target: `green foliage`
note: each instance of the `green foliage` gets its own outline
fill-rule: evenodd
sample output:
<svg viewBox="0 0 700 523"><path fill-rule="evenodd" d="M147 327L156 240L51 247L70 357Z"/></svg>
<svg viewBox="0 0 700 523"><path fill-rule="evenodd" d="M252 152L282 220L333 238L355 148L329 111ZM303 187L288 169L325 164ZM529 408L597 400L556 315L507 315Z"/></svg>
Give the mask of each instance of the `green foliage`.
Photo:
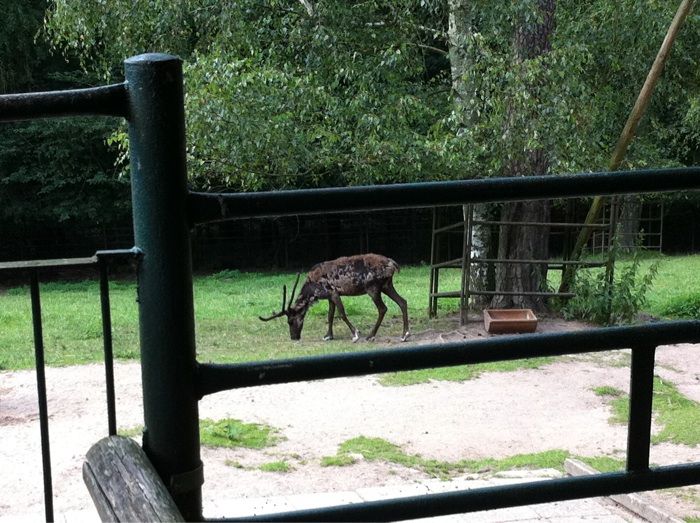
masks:
<svg viewBox="0 0 700 523"><path fill-rule="evenodd" d="M512 3L478 1L470 3L471 33L448 38L449 3L427 0L348 2L309 2L309 9L299 2L245 0L233 3L202 0L139 2L92 0L53 0L45 26L56 47L79 57L84 67L106 77L119 75L124 57L149 50L177 53L185 59L189 170L194 186L213 189L248 190L445 179L499 174L529 151L546 149L552 172L602 169L674 12L675 4L650 0L557 1L551 51L536 57L519 57L513 52L513 35L538 22L534 0ZM698 17L688 18L645 122L628 156L627 166L674 165L686 161L698 145L698 70L692 56L700 41ZM449 58L458 54L467 61L463 77L452 79ZM469 86L469 96L457 104L451 90L453 81Z"/></svg>
<svg viewBox="0 0 700 523"><path fill-rule="evenodd" d="M117 179L112 156L106 147L105 140L115 124L109 119L89 118L72 119L0 125L0 192L3 196L3 205L0 211L0 221L25 225L36 223L75 220L97 224L109 223L117 217L127 216L130 209L128 184Z"/></svg>
<svg viewBox="0 0 700 523"><path fill-rule="evenodd" d="M3 23L0 27L0 93L12 92L16 86L26 85L32 82L34 74L33 61L43 52L33 45L32 39L41 27L41 23L46 2L42 0L0 0L0 11L3 15Z"/></svg>
<svg viewBox="0 0 700 523"><path fill-rule="evenodd" d="M106 225L124 218L130 207L128 186L117 180L113 154L104 142L115 126L114 120L103 118L73 118L15 123L3 123L0 127L0 199L3 203L0 213L0 235L5 238L16 235L15 228L22 227L25 236L36 236L48 226L70 222ZM76 66L62 57L51 55L48 44L41 33L47 0L0 0L0 10L3 14L3 23L0 27L0 93L65 89L89 85L95 79L83 74L74 75Z"/></svg>
<svg viewBox="0 0 700 523"><path fill-rule="evenodd" d="M663 308L662 312L663 316L686 319L696 319L700 318L700 292L694 292L673 297L669 299L665 307Z"/></svg>
<svg viewBox="0 0 700 523"><path fill-rule="evenodd" d="M564 305L562 312L567 319L580 319L600 324L611 325L634 322L642 308L646 304L647 294L658 271L658 264L653 264L649 266L645 274L640 274L642 259L639 250L636 250L629 261L624 264L617 264L612 284L609 280L606 271L577 271L576 278L573 288L575 295ZM619 259L619 249L615 246L613 256Z"/></svg>
<svg viewBox="0 0 700 523"><path fill-rule="evenodd" d="M110 1L109 13L96 7L91 0L54 1L47 18L47 30L58 47L81 58L83 66L107 76L120 69L124 57L150 49L179 54L185 59L189 173L196 187L245 190L404 181L445 176L448 161L462 165L458 156L446 159L431 136L436 122L449 111L449 93L445 83L447 67L443 42L434 42L445 23L441 8L412 0L390 3L373 1L358 5L341 2L315 3L315 11L310 14L300 2L259 2L252 0L234 3L194 0L179 3ZM424 22L436 22L436 30L425 29Z"/></svg>
<svg viewBox="0 0 700 523"><path fill-rule="evenodd" d="M339 447L337 456L323 458L322 464L326 466L345 466L353 463L351 454L361 454L366 461L382 461L420 470L431 476L446 479L456 474L462 474L466 472L497 472L516 469L553 468L563 470L563 462L568 456L568 451L554 450L533 454L522 454L500 459L487 458L478 460L461 460L454 462L449 462L424 458L417 454L407 454L399 446L380 438L373 438L360 436L343 442Z"/></svg>
<svg viewBox="0 0 700 523"><path fill-rule="evenodd" d="M258 449L270 446L275 445L280 439L277 429L261 424L252 424L246 423L233 419L214 420L206 419L200 419L200 436L202 445L210 447L224 447L231 448L240 447Z"/></svg>

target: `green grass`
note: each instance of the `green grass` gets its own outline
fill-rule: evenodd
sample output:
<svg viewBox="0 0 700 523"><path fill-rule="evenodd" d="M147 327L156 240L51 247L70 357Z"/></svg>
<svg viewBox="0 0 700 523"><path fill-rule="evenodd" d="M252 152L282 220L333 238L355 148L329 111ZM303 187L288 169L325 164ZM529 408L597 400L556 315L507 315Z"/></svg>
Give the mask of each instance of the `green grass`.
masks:
<svg viewBox="0 0 700 523"><path fill-rule="evenodd" d="M292 471L293 469L287 462L283 461L275 461L273 462L265 463L259 466L259 470L266 472L270 472L285 473Z"/></svg>
<svg viewBox="0 0 700 523"><path fill-rule="evenodd" d="M97 281L45 283L41 285L41 298L46 364L53 366L98 362L102 360L102 328L101 324L99 288ZM0 369L18 369L34 367L33 335L28 287L18 287L0 291ZM139 356L138 340L137 305L135 301L135 285L131 282L116 281L111 283L111 309L114 343L114 354L117 359L133 359Z"/></svg>
<svg viewBox="0 0 700 523"><path fill-rule="evenodd" d="M220 420L200 419L200 436L202 445L214 448L218 447L233 448L239 447L259 449L272 446L282 439L277 429L260 424L245 423L235 419L226 419ZM140 437L143 432L143 425L118 429L118 435L125 437Z"/></svg>
<svg viewBox="0 0 700 523"><path fill-rule="evenodd" d="M293 284L295 273L280 274L225 271L214 275L195 277L194 286L197 349L199 361L228 363L340 352L362 351L382 347L380 343L352 343L346 326L338 319L335 326L336 340L332 342L321 341L326 329L327 304L322 303L312 308L307 316L301 342L291 342L284 318L265 323L256 318L277 310L280 305L282 284ZM79 282L54 282L41 284L44 339L47 365L54 366L99 362L103 359L98 282L91 280ZM28 286L0 290L0 370L31 369L34 364L31 315ZM657 316L668 316L669 304L700 293L700 280L694 277L700 269L700 256L657 257L642 261L644 266L659 261L658 274L648 298L647 312ZM426 266L403 267L395 279L396 288L408 301L412 332L455 328L444 318L457 310L458 300L440 300L440 317L427 319L429 270ZM137 359L139 354L136 290L134 281L117 280L110 283L115 357L119 359ZM408 384L433 379L456 380L470 379L481 372L521 368L522 362L486 367L441 369L386 377L386 384ZM345 298L344 302L349 316L362 333L368 333L376 319L376 310L367 296ZM401 315L397 306L386 298L389 309L379 333L397 340L401 333ZM440 291L459 288L459 271L442 271ZM535 367L545 364L547 360L527 362Z"/></svg>
<svg viewBox="0 0 700 523"><path fill-rule="evenodd" d="M231 448L240 447L258 449L274 445L281 439L277 429L261 424L244 423L238 420L232 419L216 420L200 419L200 431L201 445L209 447L224 447Z"/></svg>
<svg viewBox="0 0 700 523"><path fill-rule="evenodd" d="M348 454L338 454L335 456L328 456L322 457L321 462L321 466L327 467L330 466L334 466L338 467L347 466L354 464L357 460L352 456Z"/></svg>
<svg viewBox="0 0 700 523"><path fill-rule="evenodd" d="M431 476L446 479L455 475L470 472L496 472L517 469L528 469L551 468L563 470L563 462L569 454L563 450L552 450L534 454L522 454L500 459L487 458L476 460L462 460L451 462L424 458L417 454L408 454L399 446L380 438L375 438L360 436L344 442L340 445L336 456L324 457L320 463L324 466L346 466L355 462L351 454L359 454L367 461L381 461L419 470Z"/></svg>
<svg viewBox="0 0 700 523"><path fill-rule="evenodd" d="M591 457L579 457L577 459L587 464L598 471L602 473L624 471L626 468L626 464L625 460L615 458L607 456Z"/></svg>
<svg viewBox="0 0 700 523"><path fill-rule="evenodd" d="M596 395L610 399L609 400L610 406L613 414L610 419L610 423L626 424L629 419L629 396L623 391L614 387L608 386L603 386L593 389Z"/></svg>
<svg viewBox="0 0 700 523"><path fill-rule="evenodd" d="M656 420L663 428L653 439L653 443L666 442L695 446L700 445L700 404L683 396L671 383L656 378L654 384L654 399L653 404L656 411Z"/></svg>
<svg viewBox="0 0 700 523"><path fill-rule="evenodd" d="M436 369L426 369L386 374L380 378L380 382L384 385L392 386L409 385L428 382L432 380L453 381L464 381L476 378L485 372L506 372L524 369L537 369L553 361L553 358L542 357L536 358L462 366L448 367Z"/></svg>
<svg viewBox="0 0 700 523"><path fill-rule="evenodd" d="M328 353L368 350L380 347L379 343L352 343L348 328L337 317L335 327L336 341L324 342L322 338L326 331L327 306L324 302L313 307L307 315L301 342L290 341L287 323L282 319L264 323L258 319L258 315L267 315L279 309L283 285L292 286L295 273L279 274L225 271L214 275L194 277L194 288L197 354L200 361L227 363ZM54 282L41 285L42 312L46 363L51 366L102 362L102 345L99 288L96 280L78 282ZM29 288L25 286L0 290L0 370L28 369L34 367L34 356ZM135 281L119 281L110 282L110 292L115 358L120 359L135 359L139 358L138 319ZM408 300L412 331L417 332L440 324L443 319L429 320L426 313L429 271L428 267L404 267L395 278L396 289ZM344 302L347 314L362 333L367 334L376 320L376 309L368 296L346 298ZM379 333L399 340L402 328L401 315L397 305L386 299L388 311ZM452 300L441 303L441 314L457 311L457 302ZM460 285L456 274L451 278L446 274L445 285Z"/></svg>
<svg viewBox="0 0 700 523"><path fill-rule="evenodd" d="M655 422L662 428L652 439L653 443L671 442L672 443L693 446L700 444L700 403L694 401L685 397L670 383L655 376L652 409ZM596 394L610 398L610 404L614 415L610 419L611 423L617 423L626 424L629 419L629 396L616 388L606 386L595 389ZM608 391L605 393L598 392L602 390Z"/></svg>
<svg viewBox="0 0 700 523"><path fill-rule="evenodd" d="M120 427L117 431L118 435L123 437L134 438L141 437L143 433L143 429L144 429L143 425L137 425L137 426L125 428Z"/></svg>

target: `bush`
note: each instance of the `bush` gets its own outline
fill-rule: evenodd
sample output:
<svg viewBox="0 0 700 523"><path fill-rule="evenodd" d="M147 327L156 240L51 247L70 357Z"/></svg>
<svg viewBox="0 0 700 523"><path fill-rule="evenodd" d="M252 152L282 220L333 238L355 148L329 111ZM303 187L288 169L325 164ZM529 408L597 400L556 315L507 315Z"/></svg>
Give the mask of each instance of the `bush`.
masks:
<svg viewBox="0 0 700 523"><path fill-rule="evenodd" d="M631 260L616 271L614 280L611 284L608 280L606 271L600 271L593 273L579 270L573 287L574 297L563 307L562 312L566 319L579 319L605 325L610 325L630 323L636 319L637 315L646 302L646 295L656 275L658 268L658 263L654 263L644 275L639 275L640 263L639 249L633 255Z"/></svg>

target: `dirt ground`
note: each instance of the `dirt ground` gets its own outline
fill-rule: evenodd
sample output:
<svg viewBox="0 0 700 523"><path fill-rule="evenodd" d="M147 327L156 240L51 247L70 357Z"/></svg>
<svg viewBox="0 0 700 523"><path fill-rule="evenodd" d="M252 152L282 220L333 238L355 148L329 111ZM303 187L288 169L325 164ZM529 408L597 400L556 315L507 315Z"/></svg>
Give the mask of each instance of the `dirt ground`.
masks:
<svg viewBox="0 0 700 523"><path fill-rule="evenodd" d="M219 499L355 490L362 487L396 485L425 479L423 472L391 464L362 462L346 467L320 467L323 456L335 455L340 443L357 436L380 437L401 446L407 452L441 460L507 456L562 448L577 456L612 456L624 459L626 444L626 426L609 424L611 412L605 400L594 394L593 388L607 385L629 391L629 352L616 352L560 358L542 368L503 373L488 373L467 382L437 382L400 387L381 386L376 376L277 385L219 393L205 398L200 404L201 418L233 418L277 427L285 439L265 450L225 449L202 449L205 473L204 504L205 516L219 516ZM48 402L56 520L95 520L97 516L81 478L81 465L88 448L107 433L104 373L101 364L47 369ZM0 372L0 493L0 521L35 520L43 518L43 495L35 376L32 371ZM656 374L674 384L686 396L700 402L700 362L694 345L676 345L658 348ZM143 425L139 364L121 362L115 366L118 427L127 429ZM700 514L700 493L694 489L655 494L657 502L680 517ZM666 443L652 446L651 462L658 465L697 461L699 449ZM414 342L437 342L487 336L479 323L445 332L415 333ZM543 332L586 328L583 324L544 320L538 329ZM293 469L285 473L263 472L255 466L284 459ZM231 467L227 462L239 463L243 468Z"/></svg>

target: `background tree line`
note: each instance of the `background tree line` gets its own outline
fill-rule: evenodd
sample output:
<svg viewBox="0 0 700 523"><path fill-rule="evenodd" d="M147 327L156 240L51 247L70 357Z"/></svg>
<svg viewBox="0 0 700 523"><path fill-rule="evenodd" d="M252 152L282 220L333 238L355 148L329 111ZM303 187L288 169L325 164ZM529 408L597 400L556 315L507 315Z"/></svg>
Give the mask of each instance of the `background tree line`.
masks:
<svg viewBox="0 0 700 523"><path fill-rule="evenodd" d="M0 87L4 92L59 88L121 80L123 58L148 51L175 53L184 59L189 175L194 189L246 191L602 170L677 5L660 0L519 0L513 3L472 0L325 1L321 0L199 0L134 2L130 0L0 0L6 22L0 33ZM3 126L0 144L0 185L4 223L111 220L127 211L127 136L119 123L111 120L73 121L69 134L80 138L67 142L63 121ZM686 22L646 118L628 154L624 168L692 164L698 159L699 110L697 52L700 36L698 15L693 14ZM531 209L544 220L548 209ZM508 212L522 215L527 210L512 207ZM48 204L28 206L39 197ZM504 254L515 248L502 244Z"/></svg>

